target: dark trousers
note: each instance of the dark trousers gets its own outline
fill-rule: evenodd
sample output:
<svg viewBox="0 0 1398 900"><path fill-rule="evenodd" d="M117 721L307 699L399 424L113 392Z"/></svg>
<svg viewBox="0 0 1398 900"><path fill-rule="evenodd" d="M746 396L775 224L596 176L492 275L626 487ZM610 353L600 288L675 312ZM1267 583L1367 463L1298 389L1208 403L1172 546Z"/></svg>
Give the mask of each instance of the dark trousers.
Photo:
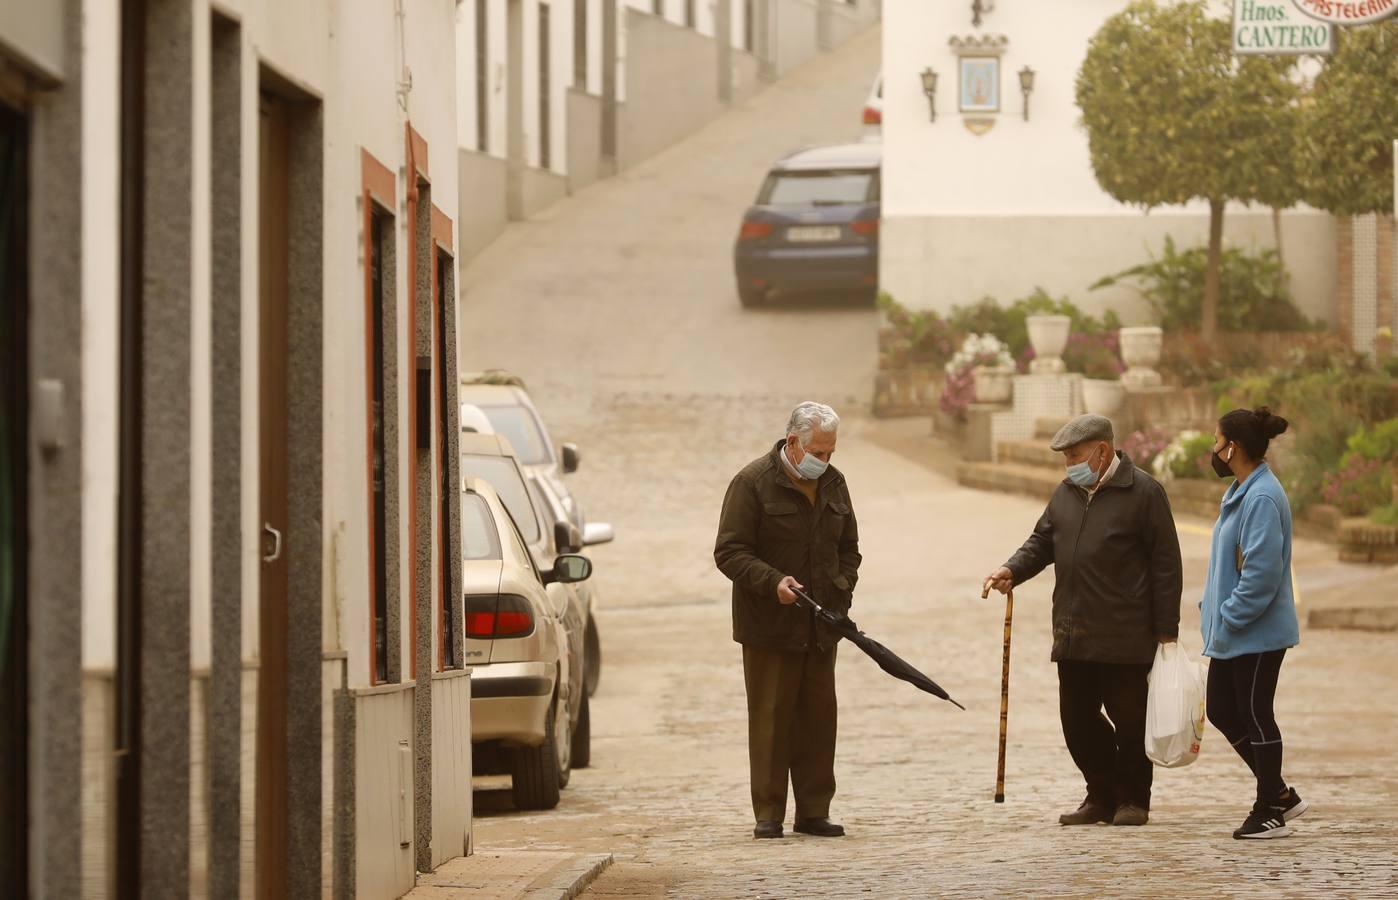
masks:
<svg viewBox="0 0 1398 900"><path fill-rule="evenodd" d="M1116 664L1066 660L1058 662L1060 716L1067 748L1086 781L1088 800L1109 809L1128 803L1149 809L1154 768L1143 750L1150 664Z"/></svg>
<svg viewBox="0 0 1398 900"><path fill-rule="evenodd" d="M836 654L834 646L827 651L789 652L742 647L748 710L752 805L756 820L781 822L785 819L788 777L795 796L796 820L827 817L836 786L834 771L837 717L834 673Z"/></svg>
<svg viewBox="0 0 1398 900"><path fill-rule="evenodd" d="M1235 658L1211 660L1207 680L1207 717L1229 742L1252 771L1257 781L1257 800L1273 801L1287 791L1282 775L1282 737L1274 716L1273 703L1285 649L1257 654L1247 654Z"/></svg>

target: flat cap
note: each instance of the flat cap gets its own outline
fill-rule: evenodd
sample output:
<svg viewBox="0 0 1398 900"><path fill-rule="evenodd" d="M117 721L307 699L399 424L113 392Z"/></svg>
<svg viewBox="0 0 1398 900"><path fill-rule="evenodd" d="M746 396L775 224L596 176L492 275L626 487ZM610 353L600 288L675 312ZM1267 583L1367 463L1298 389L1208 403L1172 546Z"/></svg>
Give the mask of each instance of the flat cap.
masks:
<svg viewBox="0 0 1398 900"><path fill-rule="evenodd" d="M1090 441L1113 441L1114 435L1112 422L1104 416L1093 414L1084 414L1073 419L1062 427L1052 439L1050 449L1055 452L1060 452L1082 443Z"/></svg>

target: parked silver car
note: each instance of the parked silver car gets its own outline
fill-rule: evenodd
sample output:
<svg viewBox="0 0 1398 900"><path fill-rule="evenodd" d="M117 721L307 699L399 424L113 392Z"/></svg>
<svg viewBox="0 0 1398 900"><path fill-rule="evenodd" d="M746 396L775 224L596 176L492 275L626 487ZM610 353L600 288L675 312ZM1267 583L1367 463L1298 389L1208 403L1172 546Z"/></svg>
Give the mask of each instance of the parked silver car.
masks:
<svg viewBox="0 0 1398 900"><path fill-rule="evenodd" d="M568 522L558 523L536 498L528 477L519 464L510 442L503 435L463 433L460 437L460 465L463 478L478 478L491 484L511 516L536 567L546 573L557 557L574 553L582 543L577 530ZM586 586L586 579L578 579L556 590L561 604L560 617L564 624L568 655L572 661L565 692L570 729L564 733L570 744L572 765L583 768L590 762L590 716L585 677L587 669L586 603L581 590Z"/></svg>
<svg viewBox="0 0 1398 900"><path fill-rule="evenodd" d="M577 445L569 443L555 444L541 416L532 401L522 379L502 369L462 375L459 396L462 407L462 429L483 433L489 430L507 437L525 471L538 477L563 513L555 519L570 522L581 535L582 541L563 544L574 550L611 541L614 537L613 528L603 523L587 523L581 504L571 491L563 475L576 471L581 461ZM600 591L591 582L578 586L585 612L587 655L586 683L589 694L594 694L600 682L602 657L600 631L595 614L600 605Z"/></svg>
<svg viewBox="0 0 1398 900"><path fill-rule="evenodd" d="M542 571L536 564L512 515L492 486L482 478L464 478L462 492L463 609L466 663L472 668L471 728L473 742L494 749L511 775L513 800L520 809L549 809L557 805L561 788L567 785L571 768L573 720L568 708L575 692L577 659L570 653L568 585L587 579L591 573L591 561L578 555L561 555Z"/></svg>

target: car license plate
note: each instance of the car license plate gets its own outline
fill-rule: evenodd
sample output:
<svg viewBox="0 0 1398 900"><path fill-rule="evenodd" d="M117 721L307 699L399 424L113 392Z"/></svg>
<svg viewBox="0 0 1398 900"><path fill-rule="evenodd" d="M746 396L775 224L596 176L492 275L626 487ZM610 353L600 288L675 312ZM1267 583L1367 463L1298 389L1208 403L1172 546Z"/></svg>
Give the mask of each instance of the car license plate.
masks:
<svg viewBox="0 0 1398 900"><path fill-rule="evenodd" d="M786 232L787 240L791 242L814 242L835 241L840 238L841 230L839 226L801 226L788 228Z"/></svg>

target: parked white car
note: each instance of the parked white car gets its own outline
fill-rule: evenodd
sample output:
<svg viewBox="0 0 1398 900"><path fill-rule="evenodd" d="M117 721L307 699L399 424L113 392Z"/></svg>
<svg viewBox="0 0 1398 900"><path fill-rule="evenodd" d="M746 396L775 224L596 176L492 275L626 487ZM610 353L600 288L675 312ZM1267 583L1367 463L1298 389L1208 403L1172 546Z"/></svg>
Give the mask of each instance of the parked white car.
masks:
<svg viewBox="0 0 1398 900"><path fill-rule="evenodd" d="M562 555L544 572L537 567L512 516L496 491L482 478L465 478L462 491L463 609L466 661L472 671L471 729L473 742L494 749L512 777L513 802L520 809L547 809L555 807L570 775L572 719L568 710L575 658L571 655L567 621L569 606L564 587L591 577L591 561L579 555Z"/></svg>
<svg viewBox="0 0 1398 900"><path fill-rule="evenodd" d="M881 139L882 113L883 109L882 86L883 88L881 72L875 79L867 97L862 116L863 134L864 139L869 140Z"/></svg>

